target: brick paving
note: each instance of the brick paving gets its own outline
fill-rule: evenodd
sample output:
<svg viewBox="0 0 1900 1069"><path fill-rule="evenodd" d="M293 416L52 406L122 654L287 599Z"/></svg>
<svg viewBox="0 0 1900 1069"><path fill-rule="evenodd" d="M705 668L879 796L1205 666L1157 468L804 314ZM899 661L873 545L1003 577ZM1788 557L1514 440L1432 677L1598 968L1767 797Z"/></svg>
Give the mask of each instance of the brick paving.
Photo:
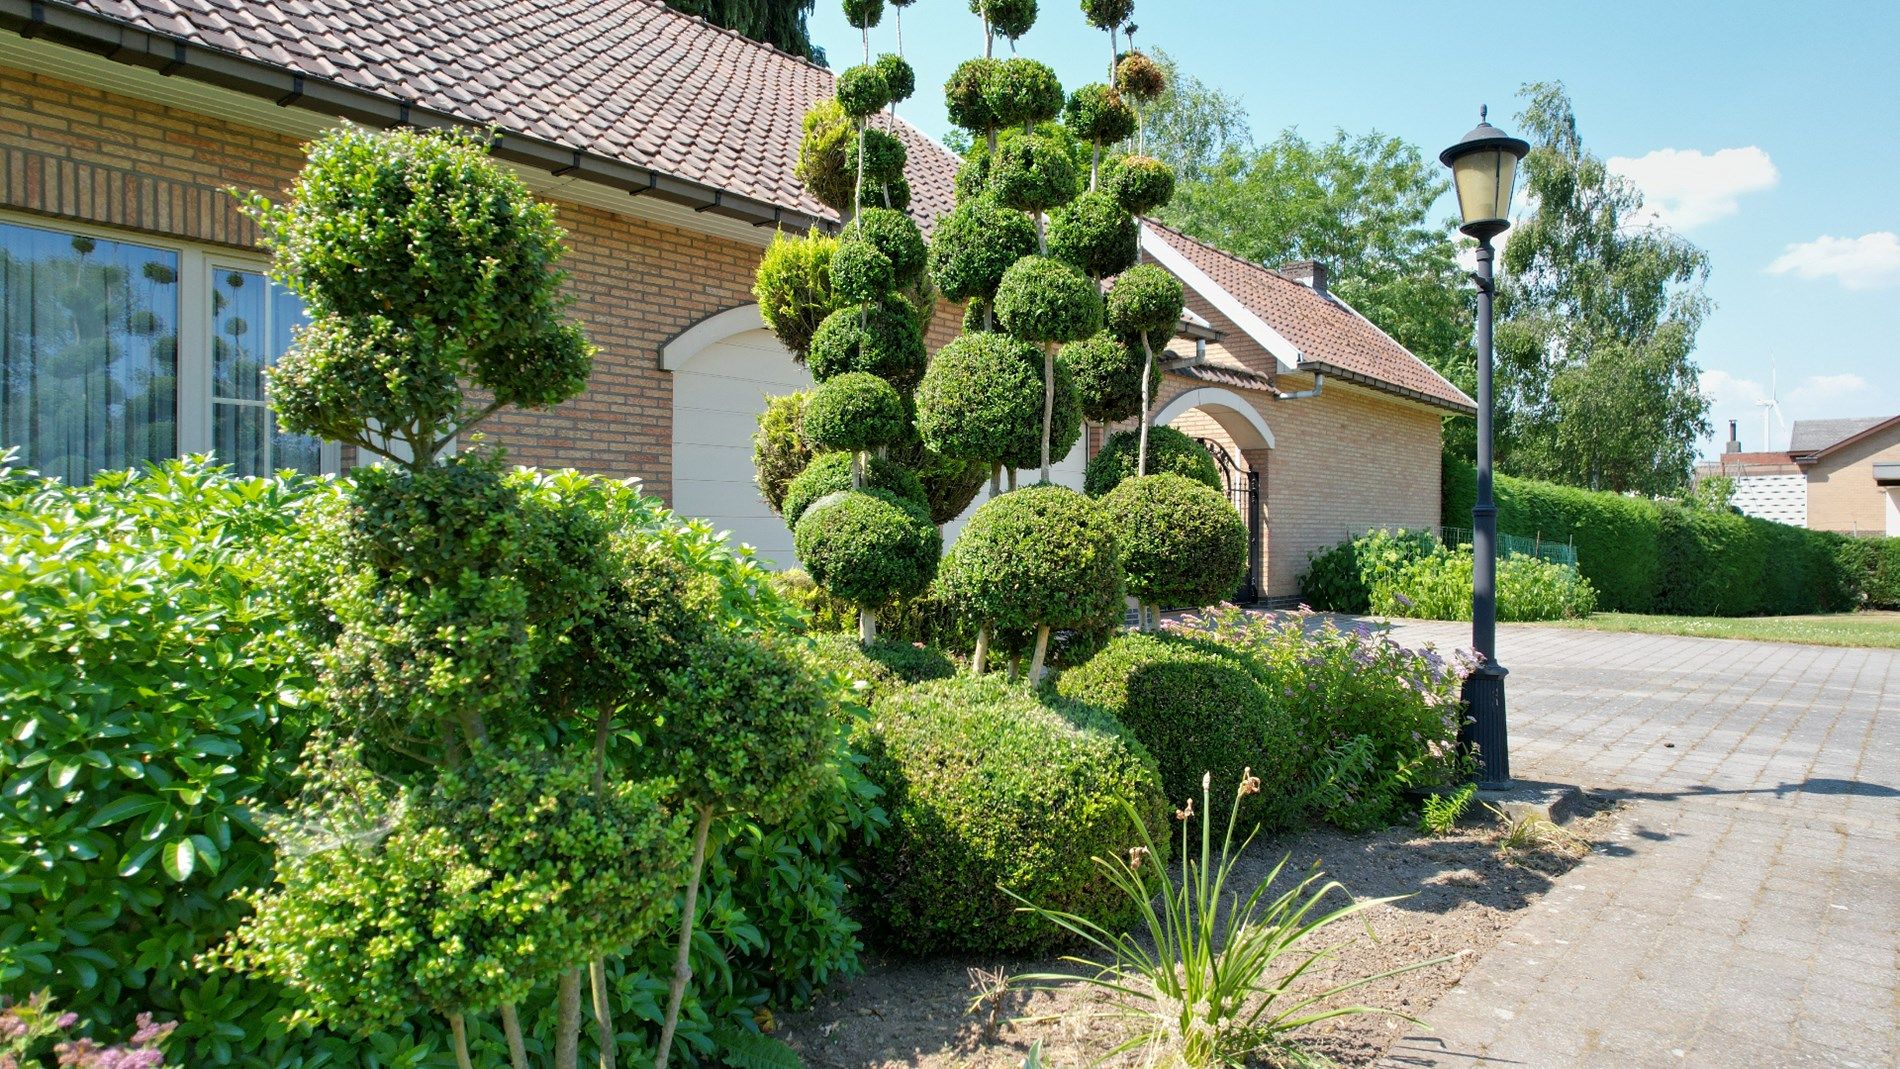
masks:
<svg viewBox="0 0 1900 1069"><path fill-rule="evenodd" d="M1394 1044L1383 1069L1466 1069L1470 1067L1888 1067L1900 1065L1900 651L1847 649L1513 626L1500 629L1500 660L1508 667L1513 772L1518 778L1577 783L1633 801L1611 842L1566 876L1425 1016L1429 1025ZM1469 644L1464 625L1401 623L1400 641Z"/></svg>

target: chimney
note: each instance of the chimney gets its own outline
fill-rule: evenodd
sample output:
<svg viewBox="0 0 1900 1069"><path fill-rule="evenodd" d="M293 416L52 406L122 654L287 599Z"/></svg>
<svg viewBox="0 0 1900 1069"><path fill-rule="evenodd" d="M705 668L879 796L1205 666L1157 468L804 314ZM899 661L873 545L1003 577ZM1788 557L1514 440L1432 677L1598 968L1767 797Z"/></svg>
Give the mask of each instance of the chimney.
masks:
<svg viewBox="0 0 1900 1069"><path fill-rule="evenodd" d="M1738 437L1736 420L1729 420L1729 427L1730 435L1725 447L1725 453L1737 453L1742 452Z"/></svg>
<svg viewBox="0 0 1900 1069"><path fill-rule="evenodd" d="M1306 260L1287 263L1276 269L1276 274L1307 286L1323 297L1328 295L1328 271L1324 264L1313 260Z"/></svg>

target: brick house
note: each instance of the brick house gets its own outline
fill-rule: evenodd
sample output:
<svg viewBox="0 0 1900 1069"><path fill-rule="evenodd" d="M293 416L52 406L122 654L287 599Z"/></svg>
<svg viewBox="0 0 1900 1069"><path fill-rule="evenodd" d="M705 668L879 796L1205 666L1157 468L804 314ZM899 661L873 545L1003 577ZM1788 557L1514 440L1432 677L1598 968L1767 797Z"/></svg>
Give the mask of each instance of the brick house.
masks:
<svg viewBox="0 0 1900 1069"><path fill-rule="evenodd" d="M569 235L574 311L601 350L587 392L547 413L504 411L483 426L518 462L638 478L684 513L708 517L774 560L789 561L790 537L752 487L749 438L764 397L810 381L760 324L751 275L773 230L837 225L792 174L803 113L831 93L831 72L648 0L251 0L0 0L0 444L21 447L26 463L65 477L206 449L243 471L339 469L351 460L333 445L276 433L264 404L262 368L282 352L300 315L295 300L266 281L254 231L225 189L283 191L301 164L303 142L346 121L373 127L494 127L497 155L555 207ZM1274 273L1150 223L1143 229L1145 254L1184 278L1192 298L1156 414L1223 448L1238 499L1259 482L1263 593L1291 598L1307 551L1373 524L1437 524L1440 415L1471 410L1469 400L1328 292L1316 264ZM956 158L905 123L914 214L926 226L951 206ZM1059 479L1075 484L1099 429L1059 465ZM951 338L961 316L946 305L932 325L932 349Z"/></svg>
<svg viewBox="0 0 1900 1069"><path fill-rule="evenodd" d="M1812 529L1859 535L1900 535L1900 416L1797 420L1790 429L1790 446L1787 451L1742 453L1731 421L1729 448L1717 459L1697 466L1697 477L1726 476L1734 481L1731 504L1745 514Z"/></svg>

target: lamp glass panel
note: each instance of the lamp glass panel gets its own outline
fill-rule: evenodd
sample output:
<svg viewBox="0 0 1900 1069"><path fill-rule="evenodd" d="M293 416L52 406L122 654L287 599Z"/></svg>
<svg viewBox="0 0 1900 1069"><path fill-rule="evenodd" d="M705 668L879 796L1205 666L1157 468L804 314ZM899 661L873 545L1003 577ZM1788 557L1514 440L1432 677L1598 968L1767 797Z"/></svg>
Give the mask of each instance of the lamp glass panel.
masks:
<svg viewBox="0 0 1900 1069"><path fill-rule="evenodd" d="M1501 149L1481 149L1456 159L1453 164L1454 176L1463 221L1467 224L1507 218L1516 161L1515 157Z"/></svg>

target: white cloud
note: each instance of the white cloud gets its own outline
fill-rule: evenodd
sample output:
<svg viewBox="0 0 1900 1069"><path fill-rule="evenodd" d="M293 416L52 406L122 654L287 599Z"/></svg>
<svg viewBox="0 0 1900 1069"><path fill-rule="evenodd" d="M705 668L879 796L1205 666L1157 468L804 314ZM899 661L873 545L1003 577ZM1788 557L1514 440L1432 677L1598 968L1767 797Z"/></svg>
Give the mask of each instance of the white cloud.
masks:
<svg viewBox="0 0 1900 1069"><path fill-rule="evenodd" d="M1676 230L1686 230L1736 214L1740 209L1739 196L1775 188L1780 174L1767 153L1757 146L1721 149L1709 155L1694 149L1661 148L1640 157L1613 157L1605 162L1609 170L1634 182L1644 195L1643 222L1657 222Z"/></svg>
<svg viewBox="0 0 1900 1069"><path fill-rule="evenodd" d="M1900 284L1900 236L1891 231L1877 231L1855 238L1824 236L1809 242L1790 245L1766 270L1775 274L1792 274L1809 279L1835 278L1847 289L1862 290Z"/></svg>
<svg viewBox="0 0 1900 1069"><path fill-rule="evenodd" d="M1854 373L1811 376L1803 379L1788 395L1790 405L1799 407L1803 411L1818 411L1845 400L1858 398L1866 394L1871 388L1866 379Z"/></svg>
<svg viewBox="0 0 1900 1069"><path fill-rule="evenodd" d="M1710 401L1709 417L1714 432L1702 442L1704 456L1719 453L1728 435L1727 421L1738 420L1738 433L1745 451L1781 450L1787 448L1789 428L1778 423L1770 412L1764 438L1763 407L1758 402L1767 399L1777 386L1783 417L1790 426L1795 419L1836 417L1857 414L1864 400L1876 391L1865 378L1853 372L1805 376L1791 387L1780 387L1772 381L1740 377L1720 369L1706 369L1700 376L1701 393Z"/></svg>

